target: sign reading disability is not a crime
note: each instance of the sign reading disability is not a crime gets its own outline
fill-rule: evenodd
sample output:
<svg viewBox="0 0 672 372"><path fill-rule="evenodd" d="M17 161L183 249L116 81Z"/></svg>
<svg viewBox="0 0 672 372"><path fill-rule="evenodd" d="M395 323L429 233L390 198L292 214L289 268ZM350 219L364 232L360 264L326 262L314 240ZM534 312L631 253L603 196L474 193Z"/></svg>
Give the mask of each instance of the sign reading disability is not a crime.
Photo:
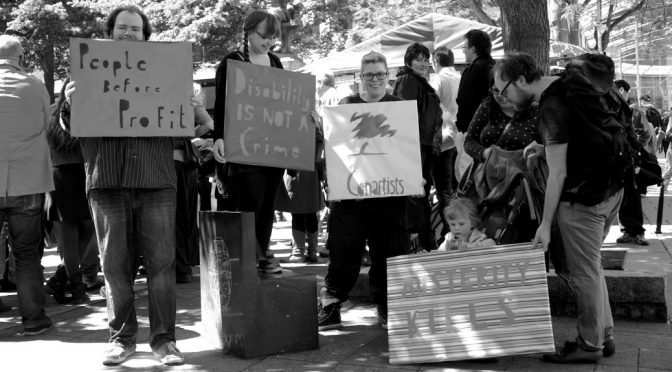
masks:
<svg viewBox="0 0 672 372"><path fill-rule="evenodd" d="M78 83L74 94L71 121L71 133L77 137L151 137L160 136L193 137L195 133L193 109L190 102L192 91L192 48L189 42L148 42L103 40L70 38L72 80Z"/></svg>
<svg viewBox="0 0 672 372"><path fill-rule="evenodd" d="M313 171L315 160L315 128L310 115L315 109L315 76L233 60L227 60L226 105L224 126L225 156L230 162L282 168Z"/></svg>

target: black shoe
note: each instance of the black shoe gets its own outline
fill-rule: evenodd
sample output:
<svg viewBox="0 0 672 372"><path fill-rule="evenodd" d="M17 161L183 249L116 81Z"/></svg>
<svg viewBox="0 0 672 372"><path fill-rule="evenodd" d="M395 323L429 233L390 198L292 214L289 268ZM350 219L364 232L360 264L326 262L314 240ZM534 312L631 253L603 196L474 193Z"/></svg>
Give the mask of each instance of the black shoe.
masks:
<svg viewBox="0 0 672 372"><path fill-rule="evenodd" d="M605 341L603 344L603 348L602 352L604 357L610 357L614 355L616 350L615 343L613 336L609 336Z"/></svg>
<svg viewBox="0 0 672 372"><path fill-rule="evenodd" d="M24 328L23 336L33 336L41 334L47 331L53 327L53 324L50 318L46 317L46 323L43 324L39 326L30 328Z"/></svg>
<svg viewBox="0 0 672 372"><path fill-rule="evenodd" d="M86 292L86 285L81 281L78 283L73 284L71 281L70 290L72 294L70 300L70 304L82 304L89 301L90 298Z"/></svg>
<svg viewBox="0 0 672 372"><path fill-rule="evenodd" d="M95 278L97 279L90 281L86 280L82 280L86 286L86 291L92 291L100 289L104 285L104 281L99 278Z"/></svg>
<svg viewBox="0 0 672 372"><path fill-rule="evenodd" d="M45 285L45 292L53 297L57 303L61 304L65 304L70 302L70 298L66 297L65 292L67 285L67 281L65 282L60 281L58 277L55 275L50 278Z"/></svg>
<svg viewBox="0 0 672 372"><path fill-rule="evenodd" d="M338 302L336 302L331 304L324 307L320 304L320 307L318 315L318 330L321 331L340 328L341 326L341 316L340 312L341 304Z"/></svg>
<svg viewBox="0 0 672 372"><path fill-rule="evenodd" d="M562 364L576 364L583 363L585 364L598 362L602 357L602 351L600 350L588 351L580 348L576 342L567 341L564 348L563 348L554 354L543 356L543 360L546 362Z"/></svg>

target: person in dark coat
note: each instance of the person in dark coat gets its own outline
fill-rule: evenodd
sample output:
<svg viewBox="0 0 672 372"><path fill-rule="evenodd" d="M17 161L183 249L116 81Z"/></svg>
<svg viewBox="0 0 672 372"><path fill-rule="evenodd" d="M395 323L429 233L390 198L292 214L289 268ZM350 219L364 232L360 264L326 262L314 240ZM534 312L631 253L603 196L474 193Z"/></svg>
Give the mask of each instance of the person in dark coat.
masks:
<svg viewBox="0 0 672 372"><path fill-rule="evenodd" d="M429 192L432 184L431 177L432 165L439 160L441 141L442 111L439 98L434 89L428 82L426 78L428 72L430 53L428 48L419 43L413 43L406 51L404 59L405 66L399 69L392 94L404 100L417 100L419 136L421 147L422 174L425 181L425 195L421 198L410 198L411 204L408 221L417 221L417 225L409 226L412 233L417 232L420 247L426 251L436 250L438 246L432 232L430 218L431 208L429 198Z"/></svg>
<svg viewBox="0 0 672 372"><path fill-rule="evenodd" d="M492 45L488 34L480 30L470 30L465 35L463 50L466 60L471 63L462 73L456 101L458 106L456 118L456 125L458 132L455 136L455 144L458 152L455 167L455 173L458 179L463 175L470 160L463 148L464 138L473 117L482 101L487 97L491 86L490 73L495 63L490 54Z"/></svg>

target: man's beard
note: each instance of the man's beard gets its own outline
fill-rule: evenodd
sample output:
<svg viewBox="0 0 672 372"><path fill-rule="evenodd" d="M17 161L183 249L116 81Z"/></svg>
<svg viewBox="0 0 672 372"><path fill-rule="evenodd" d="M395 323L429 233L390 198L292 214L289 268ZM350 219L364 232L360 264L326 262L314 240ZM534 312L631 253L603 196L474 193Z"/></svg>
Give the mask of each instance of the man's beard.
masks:
<svg viewBox="0 0 672 372"><path fill-rule="evenodd" d="M522 98L520 103L514 103L514 105L516 109L516 111L522 111L530 107L534 102L534 94L528 93L530 94L524 93L523 92L524 96L520 98Z"/></svg>

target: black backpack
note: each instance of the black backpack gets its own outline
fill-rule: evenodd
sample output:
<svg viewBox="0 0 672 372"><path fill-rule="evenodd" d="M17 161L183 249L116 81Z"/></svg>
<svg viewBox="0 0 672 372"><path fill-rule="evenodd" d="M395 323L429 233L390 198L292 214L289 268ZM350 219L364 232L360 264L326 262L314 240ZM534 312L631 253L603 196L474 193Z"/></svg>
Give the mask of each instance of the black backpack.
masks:
<svg viewBox="0 0 672 372"><path fill-rule="evenodd" d="M570 124L570 137L567 156L568 170L568 177L565 183L562 200L580 203L589 206L595 205L605 200L609 191L623 186L624 181L633 164L632 151L628 142L625 127L631 114L627 104L617 92L612 90L602 95L596 95L585 82L586 80L567 74L563 79L563 84L565 102L571 107L574 120Z"/></svg>
<svg viewBox="0 0 672 372"><path fill-rule="evenodd" d="M660 113L656 108L651 106L646 109L646 115L647 119L653 126L656 130L657 132L659 128L663 128L663 122L662 117Z"/></svg>

